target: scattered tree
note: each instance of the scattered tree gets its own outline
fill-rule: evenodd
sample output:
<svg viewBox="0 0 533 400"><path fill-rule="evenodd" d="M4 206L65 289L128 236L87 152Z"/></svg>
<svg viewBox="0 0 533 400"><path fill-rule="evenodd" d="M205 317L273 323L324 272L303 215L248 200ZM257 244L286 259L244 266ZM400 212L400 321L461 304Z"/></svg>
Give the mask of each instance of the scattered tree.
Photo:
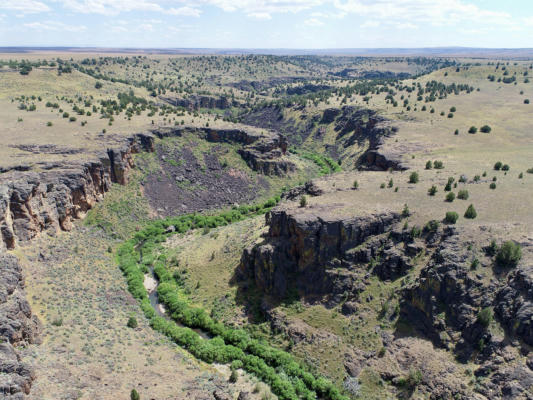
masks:
<svg viewBox="0 0 533 400"><path fill-rule="evenodd" d="M477 213L473 205L471 203L465 212L464 217L470 219L474 219L477 217Z"/></svg>

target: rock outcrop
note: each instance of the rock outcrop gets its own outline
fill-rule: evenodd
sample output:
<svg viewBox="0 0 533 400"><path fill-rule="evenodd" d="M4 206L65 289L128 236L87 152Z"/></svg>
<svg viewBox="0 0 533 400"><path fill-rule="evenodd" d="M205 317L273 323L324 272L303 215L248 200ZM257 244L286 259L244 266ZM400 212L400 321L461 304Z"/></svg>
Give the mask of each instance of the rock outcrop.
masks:
<svg viewBox="0 0 533 400"><path fill-rule="evenodd" d="M182 98L169 96L160 96L159 98L167 103L177 107L181 107L193 110L197 110L201 108L214 109L227 109L233 106L239 106L238 102L232 101L226 96L222 96L214 97L216 96L196 95L192 95L186 98Z"/></svg>
<svg viewBox="0 0 533 400"><path fill-rule="evenodd" d="M0 254L0 395L2 399L23 399L25 394L28 394L35 376L32 367L21 361L21 358L14 346L23 346L38 342L39 338L40 324L36 316L32 315L31 309L23 294L24 282L21 267L16 257L6 254Z"/></svg>
<svg viewBox="0 0 533 400"><path fill-rule="evenodd" d="M367 170L387 170L391 168L395 170L402 170L406 169L396 154L389 154L384 148L383 144L389 138L395 135L397 128L391 126L390 121L380 116L373 110L350 106L345 106L341 108L329 108L318 114L309 114L304 111L300 114L298 119L285 117L282 108L278 106L269 106L254 110L242 117L244 123L254 126L284 133L291 144L297 145L308 140L312 134L315 141L319 142L323 141L326 130L326 125L332 124L336 133L335 144L324 143L328 155L335 159L342 159L345 166L351 163L357 168ZM348 159L343 159L343 154L349 148L356 146L359 151L354 157L353 151L348 151ZM300 111L299 106L294 106L295 111Z"/></svg>
<svg viewBox="0 0 533 400"><path fill-rule="evenodd" d="M43 171L23 171L11 170L0 175L0 250L14 248L17 242L30 240L42 231L55 232L72 229L72 220L82 217L109 189L112 182L123 184L127 183L127 173L133 165L132 154L141 151L153 151L153 134L137 134L127 139L123 145L114 149L109 149L96 160L77 164L72 163L61 165L52 164L40 166Z"/></svg>
<svg viewBox="0 0 533 400"><path fill-rule="evenodd" d="M266 215L269 231L265 242L244 251L238 270L238 277L242 279L253 279L256 285L266 293L278 297L284 297L289 289L296 288L307 297L326 295L339 298L344 292L356 292L361 278L360 271L353 271L353 258L350 258L350 251L365 242L369 237L387 232L400 219L400 215L392 212L362 217L340 218L335 216L310 214L296 210L291 211L280 208L276 208Z"/></svg>
<svg viewBox="0 0 533 400"><path fill-rule="evenodd" d="M261 173L265 175L273 175L282 176L295 170L295 165L284 157L286 153L288 144L284 136L274 132L268 131L260 133L245 129L223 129L203 127L202 128L188 127L176 127L156 130L152 132L160 138L165 137L180 136L186 132L191 132L198 135L208 141L217 143L218 142L237 143L243 146L238 151L241 156L253 170Z"/></svg>
<svg viewBox="0 0 533 400"><path fill-rule="evenodd" d="M510 272L507 282L498 293L496 301L495 312L508 330L519 337L530 346L533 346L533 265L522 264L514 271Z"/></svg>
<svg viewBox="0 0 533 400"><path fill-rule="evenodd" d="M473 254L464 243L464 237L458 233L445 238L439 245L430 261L421 271L415 282L402 291L401 314L435 343L442 347L453 349L460 359L467 360L476 354L483 359L500 350L506 345L506 338L502 336L495 336L488 327L491 317L480 318L482 309L494 309L497 319L510 334L519 338L529 345L533 344L533 291L532 266L523 261L512 271L498 269L491 258L487 259L483 268L494 268L493 278L487 279L486 274L473 268Z"/></svg>

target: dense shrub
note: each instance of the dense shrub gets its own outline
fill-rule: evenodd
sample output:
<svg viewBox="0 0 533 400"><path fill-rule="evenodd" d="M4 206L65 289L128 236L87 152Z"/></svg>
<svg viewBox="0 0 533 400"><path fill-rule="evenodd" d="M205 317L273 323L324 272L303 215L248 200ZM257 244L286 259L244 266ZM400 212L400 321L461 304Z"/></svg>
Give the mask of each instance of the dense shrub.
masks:
<svg viewBox="0 0 533 400"><path fill-rule="evenodd" d="M469 198L469 194L468 190L464 189L458 191L457 198L463 200L467 200Z"/></svg>
<svg viewBox="0 0 533 400"><path fill-rule="evenodd" d="M475 126L471 126L468 131L468 133L473 134L477 133L477 128Z"/></svg>
<svg viewBox="0 0 533 400"><path fill-rule="evenodd" d="M477 217L477 213L473 205L471 203L465 212L464 217L470 219L474 219Z"/></svg>
<svg viewBox="0 0 533 400"><path fill-rule="evenodd" d="M522 255L521 250L521 245L512 241L506 241L496 253L496 261L499 266L506 267L513 267L517 265L520 260Z"/></svg>
<svg viewBox="0 0 533 400"><path fill-rule="evenodd" d="M428 191L428 195L433 196L437 193L438 190L436 186L434 185L432 185Z"/></svg>
<svg viewBox="0 0 533 400"><path fill-rule="evenodd" d="M418 172L414 171L416 172L412 172L409 177L409 183L411 183L415 184L419 182L419 176Z"/></svg>
<svg viewBox="0 0 533 400"><path fill-rule="evenodd" d="M426 162L425 169L428 170L432 169L433 165L432 161L430 160L429 160Z"/></svg>
<svg viewBox="0 0 533 400"><path fill-rule="evenodd" d="M489 326L493 319L493 312L491 308L490 307L486 307L479 311L477 318L477 321L483 326L486 328Z"/></svg>
<svg viewBox="0 0 533 400"><path fill-rule="evenodd" d="M446 213L445 218L445 222L451 224L455 224L457 221L459 217L458 213L453 211L450 211Z"/></svg>
<svg viewBox="0 0 533 400"><path fill-rule="evenodd" d="M304 195L302 195L300 199L300 207L302 207L303 208L307 206L307 197Z"/></svg>
<svg viewBox="0 0 533 400"><path fill-rule="evenodd" d="M135 317L131 316L128 320L127 325L128 327L133 329L137 328L138 324L138 323Z"/></svg>
<svg viewBox="0 0 533 400"><path fill-rule="evenodd" d="M510 170L510 166L507 164L505 164L501 167L502 171L508 171Z"/></svg>
<svg viewBox="0 0 533 400"><path fill-rule="evenodd" d="M493 168L495 169L493 170L499 170L501 169L503 165L501 161L499 161L495 163Z"/></svg>
<svg viewBox="0 0 533 400"><path fill-rule="evenodd" d="M480 128L480 132L485 133L490 133L491 131L491 127L487 125L485 125Z"/></svg>
<svg viewBox="0 0 533 400"><path fill-rule="evenodd" d="M424 231L427 232L435 232L438 230L440 223L439 225L439 221L435 220L429 220L424 227Z"/></svg>
<svg viewBox="0 0 533 400"><path fill-rule="evenodd" d="M446 201L449 202L453 202L455 199L455 193L453 192L449 192L446 196Z"/></svg>
<svg viewBox="0 0 533 400"><path fill-rule="evenodd" d="M494 189L492 190L496 189L496 183L493 182L489 185L490 189Z"/></svg>
<svg viewBox="0 0 533 400"><path fill-rule="evenodd" d="M444 165L442 161L436 160L433 164L435 169L443 169L444 167Z"/></svg>
<svg viewBox="0 0 533 400"><path fill-rule="evenodd" d="M140 396L136 390L137 389L132 389L130 393L130 399L133 400L140 400Z"/></svg>

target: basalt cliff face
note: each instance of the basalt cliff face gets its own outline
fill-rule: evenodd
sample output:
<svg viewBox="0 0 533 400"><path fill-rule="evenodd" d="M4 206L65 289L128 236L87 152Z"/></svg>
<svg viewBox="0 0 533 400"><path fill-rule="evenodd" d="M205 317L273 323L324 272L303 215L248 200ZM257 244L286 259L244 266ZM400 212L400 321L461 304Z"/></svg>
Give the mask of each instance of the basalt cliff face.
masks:
<svg viewBox="0 0 533 400"><path fill-rule="evenodd" d="M262 307L276 329L286 327L287 334L296 342L311 339L293 324L275 318L274 300L291 296L290 289L297 288L299 296L309 302L320 302L328 306L338 306L345 316L355 316L369 299L365 290L372 275L378 276L381 286L402 277L402 284L395 294L399 305L385 309L383 318L396 318L409 328L409 334L397 327L390 333L383 333L383 345L387 350L387 361L373 354L347 357L347 371L356 377L363 366L372 366L385 379L393 380L402 376L390 366L404 365L398 370L411 368L406 359L415 359L424 376L431 376L432 370L418 362L432 355L442 357L442 351L436 352L433 347L449 351L459 363L473 362L481 366L471 373L479 380L474 395L454 372L449 377L437 376L420 384L432 396L428 398L530 399L533 385L533 357L527 357L532 342L533 300L533 283L531 276L532 245L529 239L522 242L523 258L514 268L501 268L496 265L493 254L475 252L467 245L473 236L481 237L484 231L478 227L427 226L416 234L404 226L398 213L390 212L356 216L336 216L334 204L327 209L316 206L302 209L293 206L275 208L265 217L269 230L263 242L243 251L236 275L246 289L250 281L266 295ZM321 196L313 183L287 193L289 200L304 194ZM441 361L453 372L456 367L446 358ZM481 310L493 310L493 316L483 317ZM473 254L477 254L478 261L473 265ZM482 237L489 244L490 236Z"/></svg>
<svg viewBox="0 0 533 400"><path fill-rule="evenodd" d="M36 316L32 312L23 292L24 280L20 264L14 256L0 253L0 398L13 400L23 399L25 394L29 393L35 375L32 367L21 361L21 357L15 347L28 345L39 341L40 324Z"/></svg>
<svg viewBox="0 0 533 400"><path fill-rule="evenodd" d="M314 143L323 143L327 155L333 158L342 160L343 165L351 165L363 170L405 170L406 168L401 162L398 154L393 154L385 149L383 145L387 139L393 137L397 131L396 127L391 126L391 122L372 110L351 106L345 106L338 108L329 108L317 113L308 113L299 106L292 107L298 117L286 117L281 106L268 106L251 111L242 117L243 122L252 126L284 132L291 144L298 145L312 137ZM329 124L335 133L334 144L325 139ZM355 152L349 150L356 148Z"/></svg>
<svg viewBox="0 0 533 400"><path fill-rule="evenodd" d="M308 297L327 295L338 302L345 292L357 293L362 279L359 269L353 268L356 256L352 249L363 244L368 238L388 232L401 215L392 212L362 217L340 218L335 216L310 214L278 208L271 211L266 218L269 231L264 243L248 249L244 252L238 269L238 276L242 279L253 279L256 285L266 293L278 297L284 297L289 289L295 287ZM372 249L367 256L371 256ZM360 256L365 259L366 254Z"/></svg>
<svg viewBox="0 0 533 400"><path fill-rule="evenodd" d="M43 231L53 233L62 230L70 230L74 219L81 218L109 189L113 182L123 184L127 183L127 175L133 164L132 154L142 151L153 151L153 135L138 134L127 139L123 145L116 149L109 149L96 160L78 164L55 165L43 166L44 171L20 171L12 170L0 175L0 249L13 249L19 241L29 241Z"/></svg>
<svg viewBox="0 0 533 400"><path fill-rule="evenodd" d="M245 129L219 129L205 127L201 128L182 127L178 128L170 128L153 131L160 138L166 137L179 136L186 132L190 132L196 134L210 142L218 142L237 143L243 146L238 152L241 156L253 170L266 175L273 175L282 176L295 170L295 165L284 157L286 153L288 144L286 138L282 135L276 132L268 131L259 133Z"/></svg>
<svg viewBox="0 0 533 400"><path fill-rule="evenodd" d="M42 171L22 170L11 168L0 174L0 249L13 249L19 241L29 241L43 231L55 233L61 230L70 231L73 220L80 218L100 200L109 189L112 183L126 184L129 170L133 167L133 154L144 151L153 153L155 136L162 138L181 135L185 130L192 132L211 142L229 142L243 145L239 152L252 169L266 175L283 175L295 170L295 165L284 157L288 145L283 136L275 133L263 134L236 129L182 128L177 129L163 128L148 134L137 134L125 140L123 145L109 149L92 161L76 164L53 164L40 166Z"/></svg>

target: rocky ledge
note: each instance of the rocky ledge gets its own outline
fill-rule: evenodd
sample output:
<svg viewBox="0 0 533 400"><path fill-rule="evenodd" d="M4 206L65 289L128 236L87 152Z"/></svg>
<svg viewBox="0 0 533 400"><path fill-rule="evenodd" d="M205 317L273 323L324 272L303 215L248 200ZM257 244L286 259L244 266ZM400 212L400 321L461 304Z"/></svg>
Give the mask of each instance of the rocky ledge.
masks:
<svg viewBox="0 0 533 400"><path fill-rule="evenodd" d="M30 307L23 294L24 282L21 267L16 257L6 254L0 254L0 395L2 399L23 399L25 394L28 394L35 376L32 367L21 361L20 356L14 346L25 346L39 341L40 324L36 316L32 314Z"/></svg>
<svg viewBox="0 0 533 400"><path fill-rule="evenodd" d="M231 129L182 127L155 130L153 133L161 138L166 137L179 136L186 132L193 133L211 142L218 142L237 143L243 146L238 151L241 156L253 170L266 175L273 175L282 176L295 170L295 165L285 157L287 149L287 142L285 137L278 133L270 131L257 132L243 128Z"/></svg>
<svg viewBox="0 0 533 400"><path fill-rule="evenodd" d="M0 250L14 248L17 242L30 240L44 230L53 233L62 230L70 230L74 219L81 218L109 189L112 182L123 184L127 183L127 173L133 165L132 154L141 151L153 151L153 134L138 134L129 138L118 148L110 149L98 156L96 160L77 164L71 163L60 165L54 164L40 166L41 171L18 171L13 169L0 175Z"/></svg>
<svg viewBox="0 0 533 400"><path fill-rule="evenodd" d="M362 278L353 267L354 260L353 249L362 244L370 237L382 234L388 231L401 218L398 213L391 212L374 215L343 218L323 213L319 215L294 209L276 208L266 215L266 220L269 230L265 242L248 249L243 253L237 273L239 280L252 279L258 287L268 294L277 297L285 297L289 288L295 287L307 297L328 295L336 302L346 291L355 292Z"/></svg>

